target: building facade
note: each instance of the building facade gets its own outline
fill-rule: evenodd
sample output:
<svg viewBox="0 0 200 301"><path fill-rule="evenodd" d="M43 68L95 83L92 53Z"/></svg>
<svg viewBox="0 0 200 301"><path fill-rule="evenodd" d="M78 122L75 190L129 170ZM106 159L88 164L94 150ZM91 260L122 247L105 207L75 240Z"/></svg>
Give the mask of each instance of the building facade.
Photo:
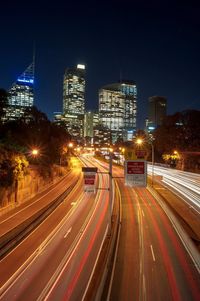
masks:
<svg viewBox="0 0 200 301"><path fill-rule="evenodd" d="M93 141L93 145L95 148L108 147L106 148L110 147L111 141L111 130L104 126L100 124L94 127L94 134Z"/></svg>
<svg viewBox="0 0 200 301"><path fill-rule="evenodd" d="M99 124L99 114L97 112L87 111L89 112L85 112L84 117L84 137L89 137L93 138L94 134L94 127Z"/></svg>
<svg viewBox="0 0 200 301"><path fill-rule="evenodd" d="M122 138L125 141L132 139L136 130L137 106L137 89L135 81L121 81L121 82L108 85L105 86L99 90L99 113L100 123L111 130L112 142L113 143Z"/></svg>
<svg viewBox="0 0 200 301"><path fill-rule="evenodd" d="M162 124L163 118L166 116L167 112L167 100L165 97L161 96L153 96L148 98L148 117L147 128L148 132L150 132L152 131Z"/></svg>
<svg viewBox="0 0 200 301"><path fill-rule="evenodd" d="M66 69L64 76L63 83L63 117L68 131L71 135L77 137L75 138L83 137L84 131L84 124L85 102L85 65L78 64L75 68L70 68Z"/></svg>
<svg viewBox="0 0 200 301"><path fill-rule="evenodd" d="M28 67L17 79L15 83L13 83L13 84L8 92L8 105L9 105L6 111L6 120L15 120L23 116L25 109L28 108L32 107L34 104L34 62L28 66Z"/></svg>

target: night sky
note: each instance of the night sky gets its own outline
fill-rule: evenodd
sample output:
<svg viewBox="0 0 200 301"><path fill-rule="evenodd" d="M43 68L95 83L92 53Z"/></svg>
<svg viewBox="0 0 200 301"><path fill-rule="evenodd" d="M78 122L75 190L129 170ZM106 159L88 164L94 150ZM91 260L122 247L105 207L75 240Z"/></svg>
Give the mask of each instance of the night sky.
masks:
<svg viewBox="0 0 200 301"><path fill-rule="evenodd" d="M16 1L11 4L1 4L0 11L0 36L1 40L0 55L0 87L7 89L26 68L32 60L34 42L36 51L35 88L35 105L52 119L53 112L62 111L62 91L63 75L66 68L75 66L79 63L86 64L86 109L98 109L98 89L105 85L116 82L121 78L136 81L138 89L138 127L143 128L144 120L147 115L147 105L148 97L155 95L167 96L168 104L168 114L189 109L200 109L200 4L193 1L136 1L132 0L70 1L61 2L56 0L53 4L41 1L27 2Z"/></svg>

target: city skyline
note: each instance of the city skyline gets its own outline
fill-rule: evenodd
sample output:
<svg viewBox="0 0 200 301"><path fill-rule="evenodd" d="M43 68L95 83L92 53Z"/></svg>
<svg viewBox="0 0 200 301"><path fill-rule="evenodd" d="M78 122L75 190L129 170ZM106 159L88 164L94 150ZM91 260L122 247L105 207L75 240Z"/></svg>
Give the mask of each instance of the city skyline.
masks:
<svg viewBox="0 0 200 301"><path fill-rule="evenodd" d="M168 102L168 114L187 109L200 109L199 89L197 80L199 72L199 50L200 46L198 13L199 9L199 4L174 2L163 5L154 1L150 4L145 1L141 4L134 4L127 0L122 3L115 0L115 6L111 6L114 2L110 1L105 5L104 1L100 3L78 2L67 6L61 3L57 5L49 4L46 10L42 5L39 10L37 2L29 12L26 7L11 6L4 4L4 13L1 17L1 36L6 43L2 43L0 59L1 72L0 79L0 87L8 90L18 77L32 60L33 44L35 43L36 54L35 83L35 105L52 119L54 111L62 111L62 83L65 69L72 67L79 63L86 64L86 110L98 109L98 91L105 85L117 82L121 79L135 80L138 88L138 127L144 126L144 120L147 115L148 98L155 95L166 97ZM11 36L15 28L16 23L19 30L18 34Z"/></svg>

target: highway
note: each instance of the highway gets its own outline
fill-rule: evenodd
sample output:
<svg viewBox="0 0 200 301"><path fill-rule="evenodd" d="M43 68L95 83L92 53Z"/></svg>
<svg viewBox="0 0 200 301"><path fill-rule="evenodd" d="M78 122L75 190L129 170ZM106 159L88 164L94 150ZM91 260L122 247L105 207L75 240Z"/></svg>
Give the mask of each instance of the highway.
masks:
<svg viewBox="0 0 200 301"><path fill-rule="evenodd" d="M34 202L32 211L45 202L49 202L53 194L57 195L62 190L71 187L65 198L53 212L10 252L0 261L0 300L8 301L12 300L85 300L93 277L103 244L109 232L110 208L114 205L109 203L109 187L108 164L87 156L83 156L80 161L87 166L94 166L98 167L97 193L84 192L83 177L80 163L73 169L69 177L58 185L53 192L45 193L44 198ZM197 266L185 248L182 239L182 235L172 223L170 218L147 188L131 188L124 185L124 173L121 167L113 166L113 181L117 182L121 196L122 218L119 227L120 231L116 245L114 260L111 265L108 293L108 300L155 301L159 300L178 301L194 301L199 300L200 292L200 277ZM12 225L12 217L7 216L4 222ZM13 217L13 223L16 223L17 215L15 210ZM21 215L26 214L22 207ZM104 294L102 301L107 300Z"/></svg>
<svg viewBox="0 0 200 301"><path fill-rule="evenodd" d="M108 230L108 204L109 194L107 189L98 190L97 193L85 193L83 187L83 177L80 168L74 170L71 176L78 183L67 196L65 200L31 233L17 246L6 256L0 262L1 277L0 282L1 286L0 291L0 300L82 300L86 294L105 238ZM108 176L100 173L98 183L99 187L108 187Z"/></svg>
<svg viewBox="0 0 200 301"><path fill-rule="evenodd" d="M199 300L200 292L200 276L194 262L188 254L182 242L181 236L175 229L170 220L157 201L146 188L132 188L124 186L123 172L120 167L113 167L113 175L118 183L121 193L122 213L121 228L116 251L116 259L114 263L108 296L108 300L133 300L146 301L165 300L184 301Z"/></svg>
<svg viewBox="0 0 200 301"><path fill-rule="evenodd" d="M168 189L170 189L179 196L186 202L188 203L190 207L191 207L199 213L200 213L200 174L197 174L189 172L184 172L179 170L157 166L154 166L154 176L161 176L163 177L162 182ZM148 171L149 175L152 175L152 166L148 164Z"/></svg>

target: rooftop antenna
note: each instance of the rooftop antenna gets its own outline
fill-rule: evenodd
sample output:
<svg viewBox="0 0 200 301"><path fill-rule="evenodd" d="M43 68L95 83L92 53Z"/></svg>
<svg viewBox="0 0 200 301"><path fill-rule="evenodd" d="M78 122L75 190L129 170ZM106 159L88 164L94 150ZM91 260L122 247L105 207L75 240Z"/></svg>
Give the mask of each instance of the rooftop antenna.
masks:
<svg viewBox="0 0 200 301"><path fill-rule="evenodd" d="M33 75L34 77L35 69L35 56L36 48L36 44L34 40L33 45L33 60L32 64L33 68Z"/></svg>

